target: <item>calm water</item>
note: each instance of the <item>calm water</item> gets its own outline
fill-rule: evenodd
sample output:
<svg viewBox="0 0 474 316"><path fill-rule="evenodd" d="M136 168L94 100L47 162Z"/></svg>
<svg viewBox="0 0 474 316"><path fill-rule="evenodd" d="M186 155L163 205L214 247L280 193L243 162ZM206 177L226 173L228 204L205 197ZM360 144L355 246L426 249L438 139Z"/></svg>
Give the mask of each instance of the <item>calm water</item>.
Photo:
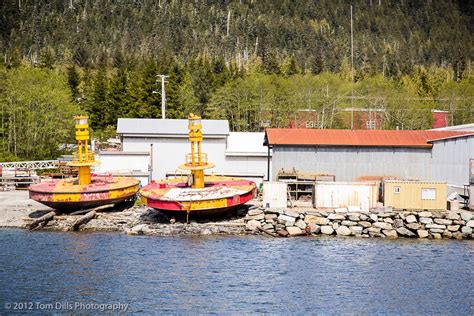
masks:
<svg viewBox="0 0 474 316"><path fill-rule="evenodd" d="M261 237L131 237L119 234L84 234L29 232L21 230L0 230L0 314L6 313L5 306L11 309L18 302L32 302L36 304L71 303L116 303L129 304L128 312L154 313L294 313L301 314L314 313L333 314L337 313L444 314L468 315L474 313L474 241L440 241L321 238L274 239Z"/></svg>

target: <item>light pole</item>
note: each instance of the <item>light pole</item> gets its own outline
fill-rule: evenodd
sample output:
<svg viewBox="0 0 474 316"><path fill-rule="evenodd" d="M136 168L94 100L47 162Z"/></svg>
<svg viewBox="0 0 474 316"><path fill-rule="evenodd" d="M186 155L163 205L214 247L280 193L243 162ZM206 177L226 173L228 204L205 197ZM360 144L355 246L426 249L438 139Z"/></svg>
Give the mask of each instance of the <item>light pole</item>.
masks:
<svg viewBox="0 0 474 316"><path fill-rule="evenodd" d="M162 115L162 119L165 119L166 117L166 101L165 82L166 82L165 79L170 76L162 75L157 75L157 77L161 77L161 92L162 98L161 107ZM154 90L155 91L151 92L155 94L159 92L155 90ZM158 84L158 79L156 81Z"/></svg>

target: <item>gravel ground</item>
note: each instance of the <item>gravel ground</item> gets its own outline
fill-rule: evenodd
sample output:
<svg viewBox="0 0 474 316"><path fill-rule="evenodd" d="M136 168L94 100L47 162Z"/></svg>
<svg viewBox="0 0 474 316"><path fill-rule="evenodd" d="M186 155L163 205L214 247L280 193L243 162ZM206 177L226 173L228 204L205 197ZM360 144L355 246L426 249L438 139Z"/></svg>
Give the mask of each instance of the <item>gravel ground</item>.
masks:
<svg viewBox="0 0 474 316"><path fill-rule="evenodd" d="M14 191L0 191L0 227L21 227L25 224L21 218L26 217L32 212L37 211L47 211L52 209L35 201L29 199L29 195L27 190L16 190Z"/></svg>

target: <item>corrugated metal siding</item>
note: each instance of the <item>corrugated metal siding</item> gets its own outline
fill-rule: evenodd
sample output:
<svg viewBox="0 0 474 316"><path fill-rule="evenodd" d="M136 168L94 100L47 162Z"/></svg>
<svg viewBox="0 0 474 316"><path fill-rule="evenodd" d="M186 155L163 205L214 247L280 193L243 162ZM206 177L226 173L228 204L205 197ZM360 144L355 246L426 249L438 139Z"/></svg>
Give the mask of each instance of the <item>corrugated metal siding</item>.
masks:
<svg viewBox="0 0 474 316"><path fill-rule="evenodd" d="M462 185L468 183L469 171L469 158L474 157L474 136L455 139L448 139L433 142L433 148L407 148L393 147L389 148L373 147L318 147L296 146L281 146L275 145L273 149L272 166L272 177L276 180L276 175L280 169L290 170L294 168L299 171L303 172L324 173L336 175L336 181L353 181L362 176L397 176L403 179L414 179L430 181L444 181L454 185Z"/></svg>
<svg viewBox="0 0 474 316"><path fill-rule="evenodd" d="M294 168L299 171L326 174L332 174L336 175L336 181L352 181L361 176L375 175L380 176L397 176L405 178L413 178L424 179L431 171L426 169L426 164L431 155L431 149L413 148L381 148L369 147L365 148L355 147L312 147L274 146L273 150L272 165L272 175L275 180L278 170L283 169L290 170Z"/></svg>
<svg viewBox="0 0 474 316"><path fill-rule="evenodd" d="M393 207L395 209L420 210L446 210L447 206L446 198L447 196L447 184L443 182L414 182L392 181L384 182L384 205ZM427 199L422 199L422 189L431 189L435 190L435 199L431 200ZM398 187L399 193L395 193L395 187Z"/></svg>
<svg viewBox="0 0 474 316"><path fill-rule="evenodd" d="M462 185L469 183L469 162L470 158L474 158L474 137L463 137L465 138L450 139L433 142L431 168L432 172L431 177L425 180L442 181L447 181L449 184Z"/></svg>

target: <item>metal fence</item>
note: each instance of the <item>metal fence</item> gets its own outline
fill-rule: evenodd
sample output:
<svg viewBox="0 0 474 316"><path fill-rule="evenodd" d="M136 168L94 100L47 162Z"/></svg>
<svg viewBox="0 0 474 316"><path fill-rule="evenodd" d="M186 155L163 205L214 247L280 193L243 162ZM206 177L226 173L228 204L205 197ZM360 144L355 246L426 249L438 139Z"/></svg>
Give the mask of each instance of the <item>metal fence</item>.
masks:
<svg viewBox="0 0 474 316"><path fill-rule="evenodd" d="M50 169L57 168L59 164L59 160L42 160L38 161L32 161L10 162L0 162L0 167L5 168L21 169L21 168L33 170L46 169Z"/></svg>

